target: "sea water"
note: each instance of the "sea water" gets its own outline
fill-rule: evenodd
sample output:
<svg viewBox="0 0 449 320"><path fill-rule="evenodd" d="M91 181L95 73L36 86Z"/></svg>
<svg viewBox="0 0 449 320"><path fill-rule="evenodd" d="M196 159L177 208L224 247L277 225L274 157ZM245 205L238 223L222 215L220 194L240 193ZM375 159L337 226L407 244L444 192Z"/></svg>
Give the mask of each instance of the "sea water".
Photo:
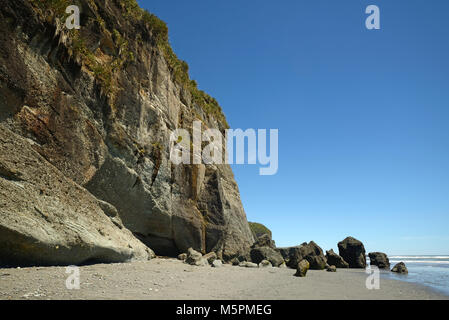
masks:
<svg viewBox="0 0 449 320"><path fill-rule="evenodd" d="M407 275L396 274L392 272L386 273L382 272L382 276L392 279L394 279L416 283L430 287L449 296L449 255L432 256L430 255L420 255L410 256L405 255L401 256L389 256L391 267L400 262L404 262L409 272Z"/></svg>

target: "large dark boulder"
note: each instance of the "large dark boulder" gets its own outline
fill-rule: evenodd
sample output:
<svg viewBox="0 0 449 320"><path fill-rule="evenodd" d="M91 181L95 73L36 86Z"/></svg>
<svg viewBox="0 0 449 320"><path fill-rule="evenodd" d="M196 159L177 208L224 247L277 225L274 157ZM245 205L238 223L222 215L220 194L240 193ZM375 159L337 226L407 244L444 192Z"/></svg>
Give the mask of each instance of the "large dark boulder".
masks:
<svg viewBox="0 0 449 320"><path fill-rule="evenodd" d="M277 250L283 257L286 262L286 265L291 268L297 268L299 262L304 259L308 261L310 265L310 269L319 270L325 269L326 265L326 258L324 255L322 249L314 242L312 241L308 243L304 243L298 246L286 248L277 248Z"/></svg>
<svg viewBox="0 0 449 320"><path fill-rule="evenodd" d="M264 246L266 247L258 247L251 249L250 253L251 257L251 261L258 264L262 262L264 260L268 260L275 267L277 267L284 263L284 260L281 254L272 248L270 247Z"/></svg>
<svg viewBox="0 0 449 320"><path fill-rule="evenodd" d="M305 277L310 267L310 265L308 261L304 259L299 262L297 266L297 271L295 275L295 276L300 277Z"/></svg>
<svg viewBox="0 0 449 320"><path fill-rule="evenodd" d="M338 243L339 253L342 258L348 263L350 268L366 268L366 257L365 250L364 246L362 242L352 237L347 237L342 241Z"/></svg>
<svg viewBox="0 0 449 320"><path fill-rule="evenodd" d="M408 274L408 270L403 262L399 262L399 263L395 265L391 271L394 272L402 274Z"/></svg>
<svg viewBox="0 0 449 320"><path fill-rule="evenodd" d="M116 263L137 260L145 261L155 257L155 253L134 237L132 233L124 227L115 207L96 198L81 186L65 176L42 157L36 149L36 144L14 133L0 123L0 266L14 267L19 266L54 265L78 265L92 263ZM0 92L2 87L0 70ZM4 98L0 93L0 101Z"/></svg>
<svg viewBox="0 0 449 320"><path fill-rule="evenodd" d="M390 263L388 257L385 253L379 252L372 252L368 254L370 259L370 265L375 266L376 266L381 269L389 269L390 267Z"/></svg>
<svg viewBox="0 0 449 320"><path fill-rule="evenodd" d="M332 266L332 265L336 267L337 268L349 268L349 264L339 255L334 252L332 248L331 250L327 251L326 252L326 257L328 265Z"/></svg>
<svg viewBox="0 0 449 320"><path fill-rule="evenodd" d="M265 260L269 261L273 266L277 267L284 263L284 260L281 254L277 250L276 252L276 247L274 242L268 234L262 234L251 247L250 254L250 260L253 262L258 264Z"/></svg>

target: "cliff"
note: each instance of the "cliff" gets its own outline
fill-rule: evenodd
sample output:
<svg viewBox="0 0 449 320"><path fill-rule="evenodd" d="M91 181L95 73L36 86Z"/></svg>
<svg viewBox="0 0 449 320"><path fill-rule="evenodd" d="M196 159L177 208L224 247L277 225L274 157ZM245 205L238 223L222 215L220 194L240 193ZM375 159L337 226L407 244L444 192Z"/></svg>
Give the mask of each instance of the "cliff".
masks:
<svg viewBox="0 0 449 320"><path fill-rule="evenodd" d="M152 258L156 254L173 256L191 247L203 253L214 251L225 261L247 251L254 240L248 224L231 168L227 165L174 165L169 161L170 131L179 128L191 130L193 120L201 120L204 128L218 128L223 132L228 125L217 101L197 88L195 81L189 80L187 63L178 59L171 49L165 24L153 15L140 9L134 0L86 0L82 1L50 0L0 0L0 147L0 264L67 264L93 261L104 262ZM66 5L77 4L81 10L81 29L68 30L64 25Z"/></svg>

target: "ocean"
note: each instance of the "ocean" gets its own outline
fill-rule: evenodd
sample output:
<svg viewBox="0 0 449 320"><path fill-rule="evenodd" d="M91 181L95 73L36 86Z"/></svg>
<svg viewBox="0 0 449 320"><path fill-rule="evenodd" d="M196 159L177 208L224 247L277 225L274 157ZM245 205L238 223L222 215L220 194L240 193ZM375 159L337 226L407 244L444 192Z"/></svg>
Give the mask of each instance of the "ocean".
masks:
<svg viewBox="0 0 449 320"><path fill-rule="evenodd" d="M405 256L389 256L391 268L397 263L404 262L409 272L408 275L402 275L391 272L381 273L383 277L416 283L430 287L449 296L449 256L445 255L436 256L428 255L423 255L409 256L403 255Z"/></svg>

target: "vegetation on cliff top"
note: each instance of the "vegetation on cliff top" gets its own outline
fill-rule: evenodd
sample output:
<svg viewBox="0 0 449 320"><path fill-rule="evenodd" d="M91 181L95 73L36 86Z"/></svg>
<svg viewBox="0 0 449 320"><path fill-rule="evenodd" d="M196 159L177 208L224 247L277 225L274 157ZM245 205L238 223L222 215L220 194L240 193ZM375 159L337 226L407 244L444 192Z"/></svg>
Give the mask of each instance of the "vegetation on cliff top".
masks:
<svg viewBox="0 0 449 320"><path fill-rule="evenodd" d="M150 28L158 46L162 52L173 74L175 81L190 91L192 98L192 102L198 104L207 114L211 114L220 121L227 127L229 127L227 123L224 115L220 106L216 100L203 91L198 89L196 81L190 79L189 74L189 67L187 63L177 57L169 42L168 31L167 25L155 15L150 13L146 10L141 9L135 0L125 0L120 2L127 14L136 20L142 20Z"/></svg>
<svg viewBox="0 0 449 320"><path fill-rule="evenodd" d="M192 99L192 103L199 105L207 115L211 115L219 121L227 128L229 127L225 117L219 104L215 99L203 91L198 89L196 81L190 79L189 74L189 67L187 63L177 57L169 42L168 31L167 25L155 15L139 7L138 3L134 0L115 0L115 2L122 11L124 16L128 19L137 22L142 22L148 27L155 42L159 49L162 53L171 71L174 81L190 92ZM128 44L117 30L112 30L115 44L119 49L120 55L113 60L112 63L102 63L97 60L94 53L89 51L82 36L78 30L71 30L72 42L72 52L79 56L88 68L100 82L105 93L113 93L117 91L112 82L114 71L120 68L127 62L134 61L134 54L128 48ZM50 10L58 17L63 20L67 15L65 12L66 7L72 4L69 0L29 0L33 5L44 12ZM107 32L104 21L98 13L95 1L91 0L86 0L92 9L94 7L97 17L97 21L103 31Z"/></svg>
<svg viewBox="0 0 449 320"><path fill-rule="evenodd" d="M248 222L250 229L255 237L256 239L263 235L264 234L268 234L271 240L272 236L272 233L267 227L262 224L254 222Z"/></svg>

